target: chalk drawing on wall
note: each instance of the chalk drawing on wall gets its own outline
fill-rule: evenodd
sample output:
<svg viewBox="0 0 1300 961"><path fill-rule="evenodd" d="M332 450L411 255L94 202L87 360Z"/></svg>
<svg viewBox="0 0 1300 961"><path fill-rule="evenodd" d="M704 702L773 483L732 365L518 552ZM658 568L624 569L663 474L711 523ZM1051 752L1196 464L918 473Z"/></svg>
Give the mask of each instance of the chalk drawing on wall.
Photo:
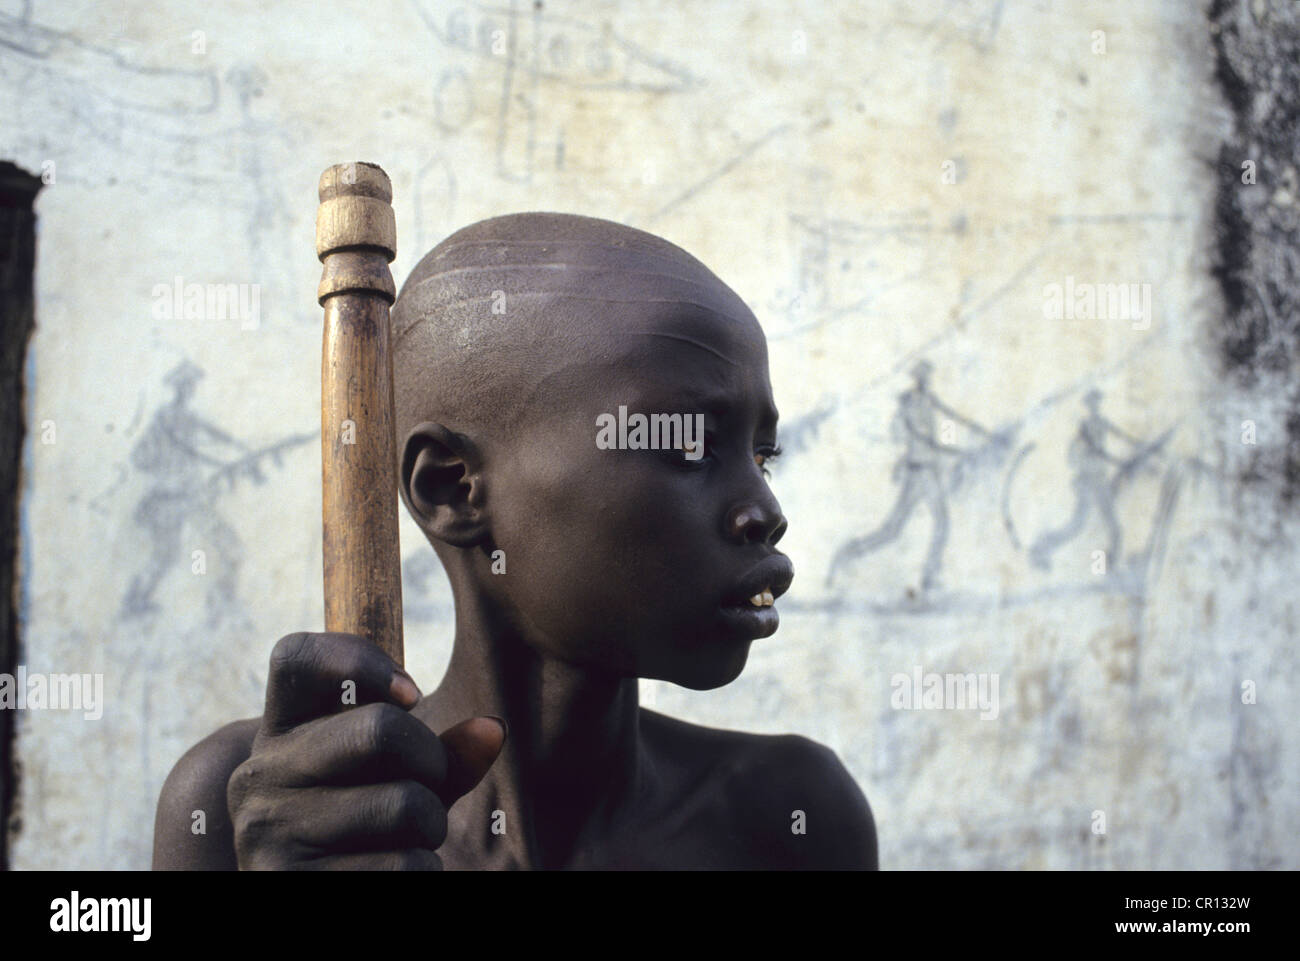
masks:
<svg viewBox="0 0 1300 961"><path fill-rule="evenodd" d="M900 490L892 510L872 532L846 540L834 554L827 577L829 587L853 562L896 541L919 505L925 505L931 518L930 540L921 574L921 591L931 591L938 587L949 527L948 497L972 472L1000 463L1009 449L1016 427L992 430L963 415L937 397L929 384L934 365L923 359L912 370L914 385L899 395L897 410L890 425L894 441L903 445L903 452L895 463L891 477ZM978 439L964 447L953 442L958 425Z"/></svg>
<svg viewBox="0 0 1300 961"><path fill-rule="evenodd" d="M285 451L317 439L316 433L290 435L257 450L195 412L190 405L204 370L186 358L164 377L173 394L170 400L158 408L130 453L131 466L146 478L145 491L135 506L133 521L146 535L149 546L122 600L120 615L123 619L140 618L162 610L155 597L167 577L183 568L189 573L200 560L208 577L204 601L209 625L214 625L238 611L238 580L243 557L243 542L219 509L221 497L243 479L259 485L265 482L264 467L268 461L278 467ZM203 552L201 559L185 549L190 540Z"/></svg>
<svg viewBox="0 0 1300 961"><path fill-rule="evenodd" d="M1106 556L1113 568L1122 560L1123 533L1116 514L1116 499L1121 487L1162 450L1172 434L1170 429L1150 443L1145 443L1120 428L1100 411L1102 392L1094 387L1084 395L1084 404L1087 410L1069 447L1067 461L1071 471L1075 504L1071 515L1061 526L1040 533L1028 551L1033 565L1043 570L1050 570L1052 554L1080 535L1093 511L1106 529ZM1129 447L1129 455L1121 457L1111 454L1106 441L1110 435Z"/></svg>

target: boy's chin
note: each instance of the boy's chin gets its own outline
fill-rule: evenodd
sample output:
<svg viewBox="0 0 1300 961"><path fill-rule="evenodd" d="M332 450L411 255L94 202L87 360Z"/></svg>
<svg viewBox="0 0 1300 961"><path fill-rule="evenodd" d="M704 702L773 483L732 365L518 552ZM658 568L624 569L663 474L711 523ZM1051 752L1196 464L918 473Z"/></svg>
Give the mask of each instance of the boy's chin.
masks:
<svg viewBox="0 0 1300 961"><path fill-rule="evenodd" d="M692 659L690 663L677 665L669 676L659 678L691 690L706 691L725 686L735 680L742 673L748 659L749 641L738 645L733 645L731 650L713 657L698 655Z"/></svg>

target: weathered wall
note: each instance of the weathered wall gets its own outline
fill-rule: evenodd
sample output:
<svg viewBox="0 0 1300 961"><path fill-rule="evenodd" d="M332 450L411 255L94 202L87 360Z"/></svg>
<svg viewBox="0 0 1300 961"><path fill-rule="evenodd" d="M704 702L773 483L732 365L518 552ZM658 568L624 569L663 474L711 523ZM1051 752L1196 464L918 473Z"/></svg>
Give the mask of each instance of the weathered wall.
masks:
<svg viewBox="0 0 1300 961"><path fill-rule="evenodd" d="M373 3L80 5L0 0L0 156L44 173L22 524L22 661L31 671L104 673L104 718L34 710L19 715L20 801L12 854L16 867L145 867L157 789L182 750L226 719L258 713L267 653L278 636L321 624L318 459L319 317L312 238L317 174L338 160L378 161L394 179L401 279L422 253L457 226L507 211L550 208L618 219L682 243L748 299L767 329L787 452L773 479L791 524L784 546L799 570L776 637L756 644L744 676L715 693L646 685L656 709L717 726L804 733L836 748L873 802L885 867L1300 867L1300 747L1281 730L1296 699L1296 379L1294 275L1297 185L1293 146L1255 134L1287 122L1287 101L1261 64L1284 56L1299 27L1291 4L1122 0L1086 4L989 0L835 4L475 3L411 0L380 14ZM449 592L431 554L404 520L408 646L413 673L429 690L449 651ZM998 711L894 709L895 677L915 671L996 676ZM256 285L256 320L160 317L154 287L197 283ZM1143 316L1086 310L1089 285L1133 285ZM904 404L950 448L938 453L894 418Z"/></svg>

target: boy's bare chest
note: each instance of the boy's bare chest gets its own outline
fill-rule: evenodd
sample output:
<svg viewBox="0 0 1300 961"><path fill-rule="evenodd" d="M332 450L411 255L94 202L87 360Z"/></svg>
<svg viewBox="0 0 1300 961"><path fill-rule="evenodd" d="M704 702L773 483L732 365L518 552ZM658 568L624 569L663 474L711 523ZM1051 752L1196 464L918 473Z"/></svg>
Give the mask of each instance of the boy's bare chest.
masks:
<svg viewBox="0 0 1300 961"><path fill-rule="evenodd" d="M454 809L449 820L449 839L439 851L447 870L505 870L544 867L585 870L757 869L767 867L762 833L753 831L753 813L747 806L746 793L726 769L707 771L676 771L647 804L624 814L598 836L579 841L563 864L537 864L519 853L529 845L508 843L509 824L501 824L502 835L461 842L468 835L457 831L458 812Z"/></svg>

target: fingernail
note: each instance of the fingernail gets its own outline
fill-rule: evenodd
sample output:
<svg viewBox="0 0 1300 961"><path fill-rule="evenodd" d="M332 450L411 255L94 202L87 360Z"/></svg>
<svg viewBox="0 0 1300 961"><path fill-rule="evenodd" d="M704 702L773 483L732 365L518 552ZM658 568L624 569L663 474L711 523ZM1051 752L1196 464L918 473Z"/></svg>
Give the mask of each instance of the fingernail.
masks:
<svg viewBox="0 0 1300 961"><path fill-rule="evenodd" d="M508 724L504 718L496 715L483 715L499 723L503 730L503 736L508 738L509 729Z"/></svg>
<svg viewBox="0 0 1300 961"><path fill-rule="evenodd" d="M422 696L418 687L410 676L399 669L393 676L390 686L390 691L394 698L405 706L410 707L418 703Z"/></svg>

